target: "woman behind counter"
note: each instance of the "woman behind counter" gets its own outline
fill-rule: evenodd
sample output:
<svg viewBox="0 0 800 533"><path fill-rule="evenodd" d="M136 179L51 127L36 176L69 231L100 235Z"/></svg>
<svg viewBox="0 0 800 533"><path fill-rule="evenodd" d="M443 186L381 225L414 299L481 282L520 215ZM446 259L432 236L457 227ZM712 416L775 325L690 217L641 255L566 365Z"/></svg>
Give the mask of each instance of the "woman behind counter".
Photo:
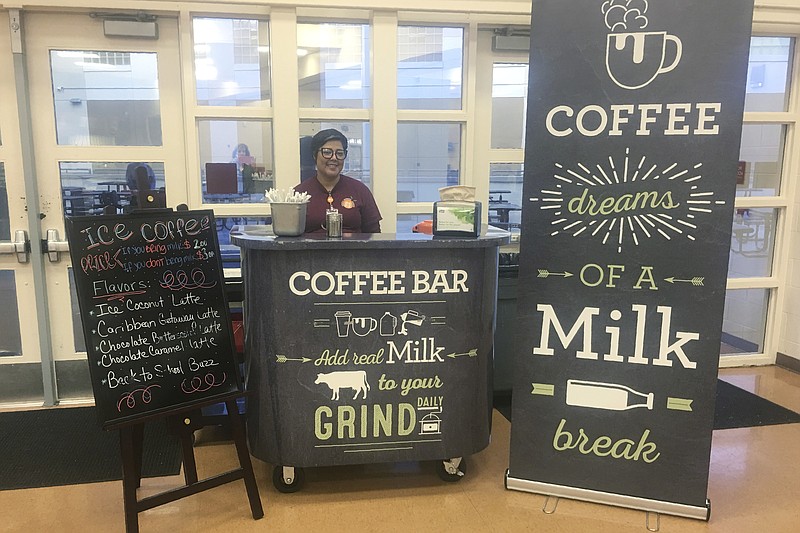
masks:
<svg viewBox="0 0 800 533"><path fill-rule="evenodd" d="M331 207L338 210L342 215L343 231L349 233L380 233L380 221L382 217L370 189L360 181L341 174L347 154L348 141L344 134L335 129L325 129L315 134L310 143L311 153L316 165L316 174L294 187L294 191L307 193L312 197L307 208L305 233L324 232L325 212Z"/></svg>

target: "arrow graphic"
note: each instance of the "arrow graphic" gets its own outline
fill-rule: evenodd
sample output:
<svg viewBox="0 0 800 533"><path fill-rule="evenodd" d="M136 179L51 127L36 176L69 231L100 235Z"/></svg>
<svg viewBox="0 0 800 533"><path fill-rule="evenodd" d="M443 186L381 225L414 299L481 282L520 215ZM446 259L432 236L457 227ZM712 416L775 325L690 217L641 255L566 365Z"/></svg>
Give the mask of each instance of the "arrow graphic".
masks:
<svg viewBox="0 0 800 533"><path fill-rule="evenodd" d="M300 358L289 358L284 355L276 355L277 362L280 363L284 363L288 361L299 361L303 363L310 361L312 360L309 358L304 357Z"/></svg>
<svg viewBox="0 0 800 533"><path fill-rule="evenodd" d="M531 394L536 395L554 396L554 384L532 383L532 389Z"/></svg>
<svg viewBox="0 0 800 533"><path fill-rule="evenodd" d="M537 278L546 278L550 276L561 276L565 278L573 276L573 274L567 271L561 272L551 272L546 269L537 269L538 271Z"/></svg>
<svg viewBox="0 0 800 533"><path fill-rule="evenodd" d="M667 400L667 409L674 410L687 411L692 412L691 404L693 401L692 399L688 399L668 397Z"/></svg>
<svg viewBox="0 0 800 533"><path fill-rule="evenodd" d="M674 277L665 278L665 282L666 281L672 284L677 283L690 283L695 286L704 286L704 277L694 277L690 279L677 279L673 276Z"/></svg>
<svg viewBox="0 0 800 533"><path fill-rule="evenodd" d="M461 356L477 357L477 348L475 349L471 349L470 351L462 353L452 353L447 355L447 357L454 358Z"/></svg>

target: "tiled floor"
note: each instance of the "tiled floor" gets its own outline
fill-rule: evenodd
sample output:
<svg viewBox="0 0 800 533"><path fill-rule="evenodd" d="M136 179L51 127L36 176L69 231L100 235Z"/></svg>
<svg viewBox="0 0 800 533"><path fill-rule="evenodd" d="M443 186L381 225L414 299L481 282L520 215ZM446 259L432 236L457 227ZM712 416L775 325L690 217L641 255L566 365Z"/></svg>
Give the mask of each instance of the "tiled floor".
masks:
<svg viewBox="0 0 800 533"><path fill-rule="evenodd" d="M508 461L510 424L496 411L490 447L470 458L468 473L460 483L440 482L431 465L414 463L309 469L304 490L294 494L279 494L271 485L271 465L254 461L266 517L253 522L242 482L233 483L139 514L141 532L238 532L261 531L284 532L448 531L503 532L529 531L546 532L647 532L644 512L561 499L554 514L543 514L544 496L504 490L503 477ZM662 515L659 523L661 532L752 532L767 533L800 531L800 423L756 428L722 430L714 432L709 490L713 510L710 523ZM0 492L0 531L49 532L107 532L124 530L121 481L104 483ZM796 411L800 411L800 375L775 367L720 370L721 378ZM202 434L196 449L200 476L236 467L234 448L228 442L203 444ZM140 496L164 490L182 482L182 477L145 479Z"/></svg>

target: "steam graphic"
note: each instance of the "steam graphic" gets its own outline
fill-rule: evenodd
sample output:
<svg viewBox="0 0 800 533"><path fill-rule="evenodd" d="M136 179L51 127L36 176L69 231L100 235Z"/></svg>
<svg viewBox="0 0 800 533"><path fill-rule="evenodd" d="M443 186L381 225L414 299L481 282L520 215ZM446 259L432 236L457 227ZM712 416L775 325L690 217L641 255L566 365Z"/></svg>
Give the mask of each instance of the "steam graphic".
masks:
<svg viewBox="0 0 800 533"><path fill-rule="evenodd" d="M682 42L679 38L664 31L642 31L649 26L649 21L645 14L648 9L648 0L606 0L601 8L605 23L610 32L607 37L605 64L607 72L612 81L622 88L632 90L641 89L655 80L657 76L670 72L678 66L682 55Z"/></svg>
<svg viewBox="0 0 800 533"><path fill-rule="evenodd" d="M601 10L605 17L605 23L609 30L613 32L626 32L645 29L648 24L648 20L645 14L648 8L648 0L608 0L602 4Z"/></svg>

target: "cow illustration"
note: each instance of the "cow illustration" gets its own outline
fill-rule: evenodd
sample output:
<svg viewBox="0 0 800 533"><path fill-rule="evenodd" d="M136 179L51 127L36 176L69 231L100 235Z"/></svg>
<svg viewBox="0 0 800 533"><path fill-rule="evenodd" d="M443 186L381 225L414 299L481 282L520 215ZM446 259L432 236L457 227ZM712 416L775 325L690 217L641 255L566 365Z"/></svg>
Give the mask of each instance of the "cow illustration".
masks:
<svg viewBox="0 0 800 533"><path fill-rule="evenodd" d="M363 393L362 399L366 399L367 392L370 388L367 378L367 373L363 370L357 371L336 371L328 373L318 373L314 384L326 383L332 391L332 400L339 400L339 388L351 388L355 390L355 395L353 399L358 398L359 393Z"/></svg>

